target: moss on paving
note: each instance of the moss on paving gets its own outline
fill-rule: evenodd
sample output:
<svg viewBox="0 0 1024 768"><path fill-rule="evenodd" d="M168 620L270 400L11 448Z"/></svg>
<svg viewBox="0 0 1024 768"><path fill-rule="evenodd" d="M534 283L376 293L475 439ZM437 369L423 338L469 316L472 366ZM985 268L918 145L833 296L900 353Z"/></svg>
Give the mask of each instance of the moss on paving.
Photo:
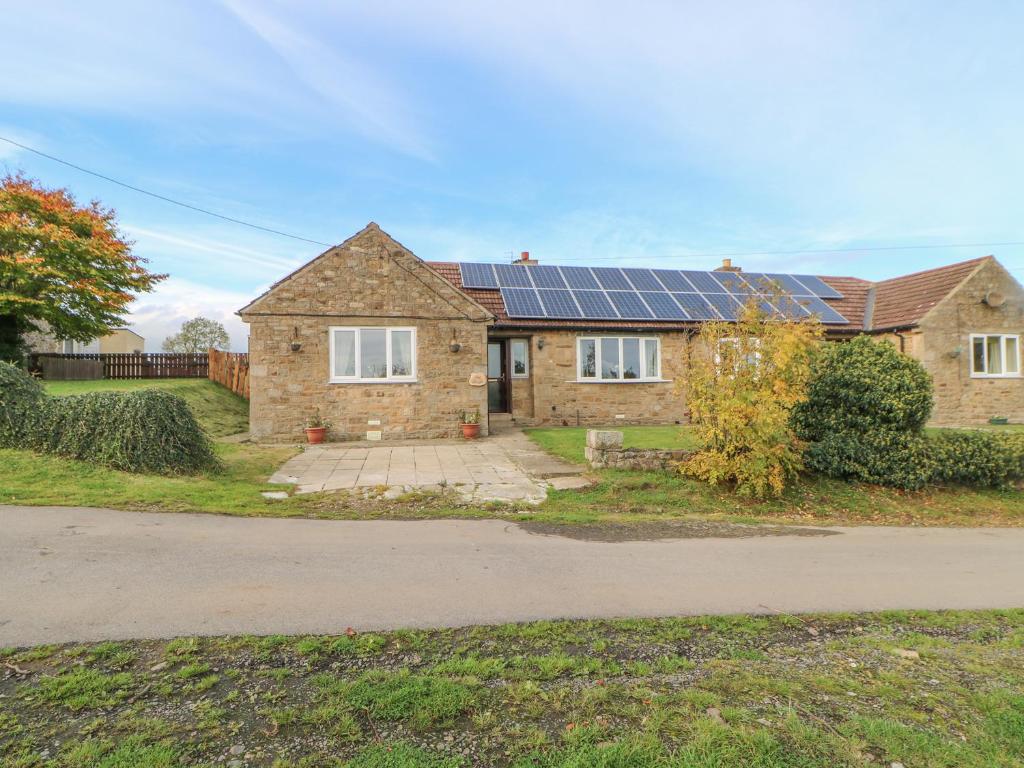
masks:
<svg viewBox="0 0 1024 768"><path fill-rule="evenodd" d="M703 617L655 620L544 622L451 630L348 633L339 636L191 638L0 650L0 763L7 768L176 768L233 764L287 768L299 766L420 767L514 766L639 768L648 766L790 768L884 765L984 768L1024 765L1024 610L980 612L890 612L872 615Z"/></svg>

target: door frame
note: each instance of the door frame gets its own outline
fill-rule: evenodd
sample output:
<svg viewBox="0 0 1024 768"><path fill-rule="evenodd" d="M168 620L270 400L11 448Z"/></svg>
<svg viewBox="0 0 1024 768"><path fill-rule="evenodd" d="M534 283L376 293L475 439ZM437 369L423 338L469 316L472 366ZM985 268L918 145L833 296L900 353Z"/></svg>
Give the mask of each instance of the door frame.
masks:
<svg viewBox="0 0 1024 768"><path fill-rule="evenodd" d="M499 344L501 349L501 371L500 378L505 410L497 411L491 410L489 397L488 401L488 414L495 413L512 413L511 365L510 354L511 346L507 337L487 338L488 352L487 350L488 367L490 358L489 348L490 344ZM492 381L488 370L488 384Z"/></svg>

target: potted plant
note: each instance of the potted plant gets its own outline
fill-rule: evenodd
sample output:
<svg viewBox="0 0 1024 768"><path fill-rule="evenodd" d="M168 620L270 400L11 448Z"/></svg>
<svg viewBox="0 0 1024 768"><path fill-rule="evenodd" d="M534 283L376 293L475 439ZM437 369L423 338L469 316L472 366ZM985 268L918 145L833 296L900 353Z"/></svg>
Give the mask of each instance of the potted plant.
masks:
<svg viewBox="0 0 1024 768"><path fill-rule="evenodd" d="M305 432L309 444L318 444L323 442L327 431L330 427L330 423L324 420L321 416L319 409L317 408L312 416L308 418L306 423Z"/></svg>
<svg viewBox="0 0 1024 768"><path fill-rule="evenodd" d="M474 439L478 437L480 429L480 415L479 408L471 412L463 410L460 414L460 423L462 434L465 439Z"/></svg>

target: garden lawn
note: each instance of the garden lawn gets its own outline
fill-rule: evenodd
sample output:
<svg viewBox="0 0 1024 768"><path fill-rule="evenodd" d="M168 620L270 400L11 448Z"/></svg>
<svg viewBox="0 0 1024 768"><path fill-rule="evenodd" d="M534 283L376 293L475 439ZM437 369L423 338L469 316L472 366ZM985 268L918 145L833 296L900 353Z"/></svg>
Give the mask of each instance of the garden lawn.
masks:
<svg viewBox="0 0 1024 768"><path fill-rule="evenodd" d="M896 764L934 768L1007 768L1024 765L1024 610L994 612L894 612L866 615L684 618L680 619L553 622L443 630L364 634L351 630L342 636L193 638L119 642L0 651L0 763L9 768L174 768L233 765L285 768L332 766L355 768L474 768L478 766L565 768L874 768Z"/></svg>
<svg viewBox="0 0 1024 768"><path fill-rule="evenodd" d="M55 396L73 395L101 391L126 391L153 388L169 391L185 399L199 422L212 437L220 437L248 431L248 401L207 379L183 378L177 379L107 380L73 381L43 381L48 394Z"/></svg>
<svg viewBox="0 0 1024 768"><path fill-rule="evenodd" d="M375 488L369 494L319 493L274 500L264 498L260 492L291 490L289 485L268 485L265 480L296 451L296 447L219 442L214 447L225 471L188 478L130 474L83 462L13 450L0 450L0 503L31 505L81 505L136 510L200 512L249 516L366 519L497 518L586 529L633 529L622 536L671 535L672 527L698 521L750 523L953 525L1024 525L1024 492L952 488L911 493L822 478L809 478L790 489L782 499L763 501L743 500L725 488L719 488L669 472L594 471L594 485L579 490L553 491L541 506L465 505L456 494L413 494L385 500ZM55 396L104 389L163 388L183 395L205 428L219 436L246 429L247 402L206 379L50 382L47 389ZM686 427L621 427L628 447L694 447L692 432ZM569 460L582 461L585 428L546 428L528 430L529 437L546 449Z"/></svg>
<svg viewBox="0 0 1024 768"><path fill-rule="evenodd" d="M603 428L623 432L623 445L627 448L692 449L698 447L692 429L688 426L628 426L616 425ZM585 463L584 451L587 427L555 427L553 428L532 428L524 430L533 441L549 452L576 463Z"/></svg>

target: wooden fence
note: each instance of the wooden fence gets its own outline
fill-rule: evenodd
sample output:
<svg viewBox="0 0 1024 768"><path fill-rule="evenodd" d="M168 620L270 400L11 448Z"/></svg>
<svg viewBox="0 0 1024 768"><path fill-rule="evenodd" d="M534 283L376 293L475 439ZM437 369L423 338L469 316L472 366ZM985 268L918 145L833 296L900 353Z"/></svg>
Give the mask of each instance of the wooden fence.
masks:
<svg viewBox="0 0 1024 768"><path fill-rule="evenodd" d="M233 353L209 349L209 379L227 388L246 399L250 398L249 383L249 368L248 355L244 353Z"/></svg>
<svg viewBox="0 0 1024 768"><path fill-rule="evenodd" d="M58 380L75 379L142 379L165 378L204 378L208 376L209 361L207 353L84 353L76 354L36 353L31 356L30 367L41 372L44 379Z"/></svg>

